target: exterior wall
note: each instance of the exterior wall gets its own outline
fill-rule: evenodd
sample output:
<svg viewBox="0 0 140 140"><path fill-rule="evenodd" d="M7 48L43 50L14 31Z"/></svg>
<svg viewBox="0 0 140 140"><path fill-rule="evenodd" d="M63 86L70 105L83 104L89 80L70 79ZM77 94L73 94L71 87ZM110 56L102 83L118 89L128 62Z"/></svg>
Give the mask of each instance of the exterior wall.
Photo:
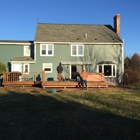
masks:
<svg viewBox="0 0 140 140"><path fill-rule="evenodd" d="M122 60L123 62L122 53L122 46L120 45L84 45L84 56L71 56L71 45L69 44L54 44L54 56L40 56L40 45L39 43L35 45L35 59L36 63L34 64L30 64L30 72L39 72L43 70L43 63L52 63L52 73L46 73L46 77L45 80L49 79L47 78L52 78L55 80L57 80L57 73L56 68L59 64L61 62L92 62L92 64L90 65L86 65L86 71L90 73L94 73L98 72L97 69L97 64L102 61L111 61L116 64L117 71L116 72L116 78L110 78L112 79L118 83L121 82L122 72ZM7 66L10 59L14 57L23 56L24 56L24 44L21 45L17 44L0 44L0 61L1 61ZM62 65L64 70L63 72L66 77L69 78L70 76L70 65ZM34 57L34 48L33 45L31 50L32 58ZM8 66L7 69L8 71Z"/></svg>
<svg viewBox="0 0 140 140"><path fill-rule="evenodd" d="M0 61L4 63L6 65L7 69L8 72L8 67L10 60L11 59L15 57L25 56L24 55L24 46L29 46L25 44L26 45L22 44L23 45L17 44L0 44ZM34 58L34 47L32 44L31 49L31 57Z"/></svg>
<svg viewBox="0 0 140 140"><path fill-rule="evenodd" d="M7 67L8 64L8 63L10 60L11 59L14 57L19 56L23 56L23 45L17 45L7 44L9 45L4 44L0 44L0 62L1 60ZM7 68L7 72L8 70L8 66Z"/></svg>
<svg viewBox="0 0 140 140"><path fill-rule="evenodd" d="M121 82L122 66L122 49L121 45L84 45L84 56L81 57L77 56L75 57L71 56L71 46L68 44L54 44L54 56L40 56L40 44L36 44L36 64L32 64L31 70L38 71L43 70L43 63L52 63L52 73L46 73L46 79L49 78L53 77L55 81L56 79L57 81L57 74L56 67L58 66L59 62L64 62L62 61L69 62L92 62L92 65L86 65L86 68L87 72L94 73L98 72L97 71L97 64L102 61L111 61L116 64L117 71L116 72L116 78L110 78L112 79L118 83ZM62 65L64 70L63 72L66 77L69 77L70 71L70 65Z"/></svg>
<svg viewBox="0 0 140 140"><path fill-rule="evenodd" d="M70 59L70 49L69 45L65 44L67 45L59 44L54 44L54 56L40 56L40 44L36 44L36 64L32 65L30 69L31 70L39 71L41 70L42 72L43 68L43 63L52 63L52 73L46 73L46 79L48 78L52 78L53 76L54 80L57 80L57 73L56 68L62 60L63 61L69 61Z"/></svg>

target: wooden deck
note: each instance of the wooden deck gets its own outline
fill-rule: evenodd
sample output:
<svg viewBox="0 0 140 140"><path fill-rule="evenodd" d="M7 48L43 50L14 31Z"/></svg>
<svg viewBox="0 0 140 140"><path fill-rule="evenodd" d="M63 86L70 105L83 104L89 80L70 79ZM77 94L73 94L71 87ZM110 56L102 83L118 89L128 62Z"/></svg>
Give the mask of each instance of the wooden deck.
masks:
<svg viewBox="0 0 140 140"><path fill-rule="evenodd" d="M17 75L18 73L11 72L11 73L9 72L4 72L3 75L3 81L2 85L5 86L24 86L22 87L27 86L40 86L44 88L51 87L60 87L64 88L71 87L78 87L78 82L76 81L66 81L62 82L56 81L45 81L45 72L44 71L40 72L34 72L27 74L29 75L23 74L22 75L21 79L19 75ZM88 75L87 84L88 88L91 87L108 87L109 83L104 81L104 74L100 73L92 73ZM11 75L12 74L12 77Z"/></svg>
<svg viewBox="0 0 140 140"><path fill-rule="evenodd" d="M15 81L13 82L3 82L2 85L5 86L24 86L22 87L27 86L41 86L41 83L43 82L39 81Z"/></svg>
<svg viewBox="0 0 140 140"><path fill-rule="evenodd" d="M60 87L64 88L73 87L78 87L78 82L74 81L64 81L66 82L53 81L47 82L49 81L46 81L41 84L43 88L52 87ZM90 87L100 87L98 88L103 87L108 87L108 83L103 81L91 81L87 82L88 89Z"/></svg>
<svg viewBox="0 0 140 140"><path fill-rule="evenodd" d="M6 86L20 86L24 87L29 86L40 86L44 88L51 87L58 87L65 88L74 87L78 87L78 82L72 81L58 82L60 81L46 81L42 83L40 80L40 82L34 81L36 82L31 81L27 81L23 82L19 81L14 81L16 82L3 82L3 85ZM93 87L100 87L98 88L103 87L107 87L110 85L106 82L100 81L90 81L87 83L88 87L88 88Z"/></svg>

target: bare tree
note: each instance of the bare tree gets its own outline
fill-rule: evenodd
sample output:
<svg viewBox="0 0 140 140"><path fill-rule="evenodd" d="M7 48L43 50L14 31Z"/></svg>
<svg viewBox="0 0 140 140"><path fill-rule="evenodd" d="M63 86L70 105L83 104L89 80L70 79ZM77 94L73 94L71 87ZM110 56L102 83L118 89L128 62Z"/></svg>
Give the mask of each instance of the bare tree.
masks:
<svg viewBox="0 0 140 140"><path fill-rule="evenodd" d="M130 67L130 63L131 59L128 57L127 56L124 60L124 69L129 69Z"/></svg>
<svg viewBox="0 0 140 140"><path fill-rule="evenodd" d="M96 48L96 50L94 46L94 45L88 45L84 47L84 56L78 57L73 57L72 56L71 61L78 62L78 61L83 62L83 65L85 62L86 71L90 73L97 71L96 70L97 61L101 56L100 57L101 53L99 53L100 51L101 50Z"/></svg>
<svg viewBox="0 0 140 140"><path fill-rule="evenodd" d="M140 82L140 71L139 73L140 69L140 55L136 53L131 57L132 58L126 57L124 60L124 68L125 66L124 77L123 75L124 79L124 84L131 84L135 83Z"/></svg>
<svg viewBox="0 0 140 140"><path fill-rule="evenodd" d="M136 52L132 57L130 61L131 68L136 71L139 71L140 69L140 54L139 56Z"/></svg>

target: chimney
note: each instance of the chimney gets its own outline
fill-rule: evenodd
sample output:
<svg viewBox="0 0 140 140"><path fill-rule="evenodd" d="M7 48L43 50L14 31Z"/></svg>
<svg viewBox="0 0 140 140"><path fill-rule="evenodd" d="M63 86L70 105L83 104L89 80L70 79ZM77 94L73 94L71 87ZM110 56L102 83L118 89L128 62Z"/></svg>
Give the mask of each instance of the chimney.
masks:
<svg viewBox="0 0 140 140"><path fill-rule="evenodd" d="M118 35L120 38L120 14L117 14L114 18L114 27L115 31Z"/></svg>

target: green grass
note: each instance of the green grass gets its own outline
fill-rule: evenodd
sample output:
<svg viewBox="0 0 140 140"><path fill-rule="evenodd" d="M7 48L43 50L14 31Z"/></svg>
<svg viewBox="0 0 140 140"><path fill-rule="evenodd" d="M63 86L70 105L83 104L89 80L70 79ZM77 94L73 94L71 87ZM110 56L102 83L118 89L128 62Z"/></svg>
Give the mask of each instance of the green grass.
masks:
<svg viewBox="0 0 140 140"><path fill-rule="evenodd" d="M51 94L48 92L26 92L24 93L17 89L9 91L0 91L0 140L139 140L140 138L140 90L134 88L130 90L131 89L121 87L119 90L110 90L106 88L99 90L93 88L93 91L78 92L72 91L73 92L55 93Z"/></svg>

